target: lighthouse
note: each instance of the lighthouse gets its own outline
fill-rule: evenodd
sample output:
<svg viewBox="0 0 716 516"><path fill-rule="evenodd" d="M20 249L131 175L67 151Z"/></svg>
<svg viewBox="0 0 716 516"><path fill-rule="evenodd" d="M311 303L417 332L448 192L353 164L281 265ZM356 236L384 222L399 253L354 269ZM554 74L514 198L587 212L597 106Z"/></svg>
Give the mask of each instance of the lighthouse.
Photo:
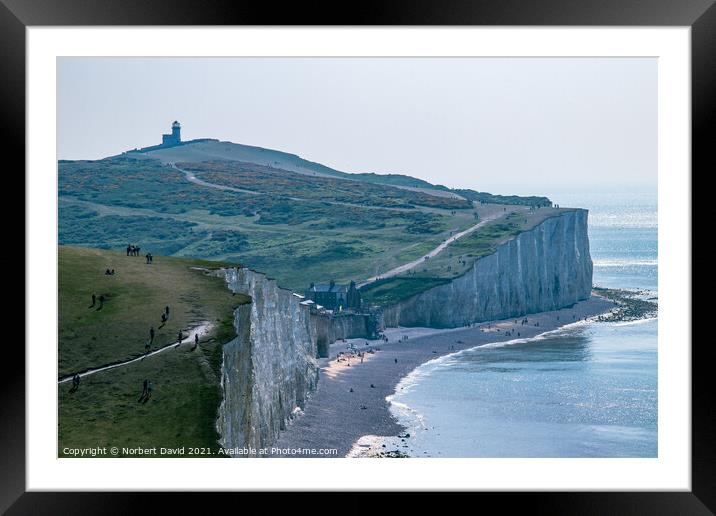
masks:
<svg viewBox="0 0 716 516"><path fill-rule="evenodd" d="M172 124L172 136L175 140L177 144L181 142L181 138L180 134L181 130L181 126L179 122L175 120Z"/></svg>
<svg viewBox="0 0 716 516"><path fill-rule="evenodd" d="M179 122L175 120L171 126L171 134L162 134L162 147L169 147L179 145L181 142L181 126Z"/></svg>

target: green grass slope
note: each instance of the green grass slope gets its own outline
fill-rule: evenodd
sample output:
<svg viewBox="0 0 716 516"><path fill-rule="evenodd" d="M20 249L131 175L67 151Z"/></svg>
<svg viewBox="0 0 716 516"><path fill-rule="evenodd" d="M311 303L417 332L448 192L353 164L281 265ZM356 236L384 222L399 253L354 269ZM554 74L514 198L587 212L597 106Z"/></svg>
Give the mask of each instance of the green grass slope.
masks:
<svg viewBox="0 0 716 516"><path fill-rule="evenodd" d="M487 223L483 227L464 237L451 243L444 251L408 272L372 283L361 288L362 298L367 305L384 306L394 304L449 281L468 272L480 258L493 254L501 244L525 231L532 229L546 219L570 210L562 208L541 208L533 211L523 207L514 207L510 210L506 210L503 216Z"/></svg>
<svg viewBox="0 0 716 516"><path fill-rule="evenodd" d="M202 337L200 346L192 351L189 343L134 363L82 378L79 390L71 392L71 382L58 385L59 415L59 456L65 456L64 449L102 446L153 447L203 446L216 448L217 435L214 426L220 395L221 345L233 338L233 311L239 305L250 301L246 295L232 295L221 278L210 276L191 267L216 267L218 263L156 256L153 264L147 265L144 257L127 257L126 253L60 246L58 253L59 290L58 351L58 372L61 376L142 355L150 326L156 329L153 350L175 341L178 331L205 321L213 323L212 332ZM154 396L146 403L138 403L144 378L154 383ZM105 296L104 309L89 308L91 293ZM166 304L170 306L170 318L165 327L160 329L160 316ZM106 268L115 268L115 276L103 275Z"/></svg>
<svg viewBox="0 0 716 516"><path fill-rule="evenodd" d="M163 162L205 162L218 160L225 161L236 161L270 167L312 176L330 177L390 186L400 186L452 192L469 199L493 203L529 205L538 204L545 206L551 205L547 197L527 197L498 195L466 189L452 189L403 174L387 173L346 173L302 158L296 155L272 149L216 140L203 139L186 142L180 146L141 153L127 153L123 155L157 159Z"/></svg>
<svg viewBox="0 0 716 516"><path fill-rule="evenodd" d="M260 195L215 189L190 183L182 172L151 159L112 158L107 160L59 162L59 240L61 244L103 248L121 248L131 241L156 254L240 262L276 278L281 286L301 291L312 282L360 280L400 264L405 257L419 256L421 244L435 247L453 231L464 229L474 222L474 207L464 200L430 196L420 192L323 177L314 178L269 168L227 163L189 165L201 179L256 189Z"/></svg>
<svg viewBox="0 0 716 516"><path fill-rule="evenodd" d="M242 263L275 279L283 287L301 292L312 282L359 282L421 257L456 232L463 231L492 211L550 204L545 197L499 196L471 190L456 190L399 174L346 174L280 151L217 141L195 141L180 146L143 153L131 152L98 161L59 161L59 243L66 245L111 249L121 248L128 242L136 243L155 254ZM205 184L190 182L181 170L189 171Z"/></svg>

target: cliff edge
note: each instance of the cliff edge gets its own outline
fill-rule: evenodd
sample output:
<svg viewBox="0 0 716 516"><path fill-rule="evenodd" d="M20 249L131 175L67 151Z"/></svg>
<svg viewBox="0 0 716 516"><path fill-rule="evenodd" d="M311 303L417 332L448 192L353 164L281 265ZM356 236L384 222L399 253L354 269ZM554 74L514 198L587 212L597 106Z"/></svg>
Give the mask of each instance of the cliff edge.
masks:
<svg viewBox="0 0 716 516"><path fill-rule="evenodd" d="M387 327L412 326L443 328L457 327L476 322L495 320L561 308L589 298L591 294L593 265L590 255L587 229L588 211L581 209L575 209L550 217L529 231L523 232L499 246L494 253L476 260L471 269L448 283L440 285L383 309L383 325Z"/></svg>

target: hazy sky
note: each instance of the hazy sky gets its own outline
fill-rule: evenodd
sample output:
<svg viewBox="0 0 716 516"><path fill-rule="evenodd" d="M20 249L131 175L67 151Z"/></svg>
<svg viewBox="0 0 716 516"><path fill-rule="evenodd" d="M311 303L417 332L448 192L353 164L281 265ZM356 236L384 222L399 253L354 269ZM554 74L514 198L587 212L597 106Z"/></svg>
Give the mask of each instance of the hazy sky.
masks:
<svg viewBox="0 0 716 516"><path fill-rule="evenodd" d="M466 187L498 193L545 194L556 191L590 188L617 191L623 188L655 189L657 177L657 60L651 58L200 58L62 58L58 60L58 150L60 159L98 159L137 147L158 144L174 119L181 121L183 140L207 137L282 150L348 172L403 173L452 187Z"/></svg>

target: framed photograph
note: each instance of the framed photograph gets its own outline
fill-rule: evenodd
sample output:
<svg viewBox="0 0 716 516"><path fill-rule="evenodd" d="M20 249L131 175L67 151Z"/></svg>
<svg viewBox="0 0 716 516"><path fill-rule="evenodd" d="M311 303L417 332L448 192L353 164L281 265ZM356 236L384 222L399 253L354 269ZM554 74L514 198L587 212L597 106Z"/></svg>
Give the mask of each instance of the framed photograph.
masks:
<svg viewBox="0 0 716 516"><path fill-rule="evenodd" d="M716 9L708 1L665 7L655 2L591 6L549 1L530 6L458 2L448 11L426 1L406 8L385 2L348 20L309 11L274 13L184 4L132 6L120 2L2 2L3 110L10 133L7 148L26 149L26 349L7 348L16 365L3 391L1 508L11 514L44 511L94 512L104 498L126 513L126 491L520 491L533 507L576 513L592 511L709 514L714 508L713 420L703 350L691 344L691 168L705 166L709 114L713 113Z"/></svg>

